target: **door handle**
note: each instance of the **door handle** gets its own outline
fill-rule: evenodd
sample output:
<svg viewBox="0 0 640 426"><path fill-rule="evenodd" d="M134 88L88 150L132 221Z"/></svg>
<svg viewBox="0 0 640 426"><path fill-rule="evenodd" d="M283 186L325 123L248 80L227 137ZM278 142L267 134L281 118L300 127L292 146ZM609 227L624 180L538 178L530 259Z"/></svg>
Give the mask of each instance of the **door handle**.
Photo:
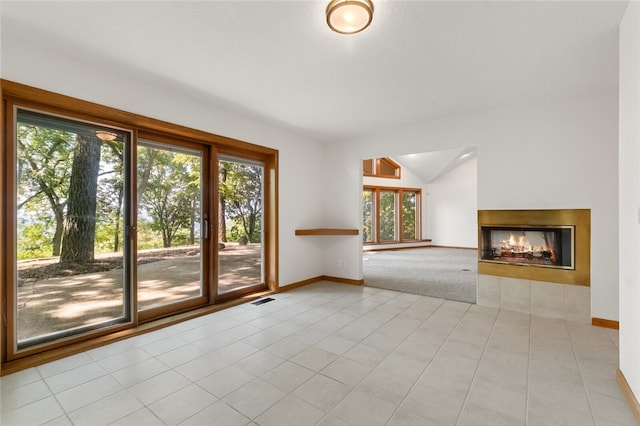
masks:
<svg viewBox="0 0 640 426"><path fill-rule="evenodd" d="M209 221L208 219L204 219L203 222L203 239L208 239L209 237Z"/></svg>

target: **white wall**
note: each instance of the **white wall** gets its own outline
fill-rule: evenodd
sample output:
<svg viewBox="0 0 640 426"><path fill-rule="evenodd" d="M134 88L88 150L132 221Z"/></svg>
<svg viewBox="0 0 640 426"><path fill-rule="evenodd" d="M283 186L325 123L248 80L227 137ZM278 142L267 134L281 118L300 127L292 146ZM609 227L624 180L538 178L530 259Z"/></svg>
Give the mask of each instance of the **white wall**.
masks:
<svg viewBox="0 0 640 426"><path fill-rule="evenodd" d="M315 160L323 156L321 145L304 139L291 132L251 117L247 112L181 87L171 87L165 82L154 81L153 76L138 76L118 70L101 67L83 60L40 47L36 42L16 39L9 34L3 34L1 52L3 66L1 73L2 78L131 112L277 149L279 150L279 235L280 253L279 281L282 286L323 274L323 256L325 249L322 242L306 237L294 237L294 229L323 226L323 200L315 195L321 190L323 163Z"/></svg>
<svg viewBox="0 0 640 426"><path fill-rule="evenodd" d="M326 148L327 180L324 200L336 200L333 208L325 210L326 221L359 228L360 159L383 155L391 156L409 153L476 146L478 150L478 209L534 209L589 208L592 213L592 267L591 272L592 316L614 320L618 320L618 249L617 116L617 88L613 88L572 99L551 100L533 105L522 105L423 123L379 133L370 137L333 144ZM339 276L361 279L361 270L359 246L354 238L332 247L332 256L341 256L347 260L342 271L336 271L334 265L326 264Z"/></svg>
<svg viewBox="0 0 640 426"><path fill-rule="evenodd" d="M426 238L432 239L432 245L473 248L477 248L477 157L474 157L427 185L426 196Z"/></svg>
<svg viewBox="0 0 640 426"><path fill-rule="evenodd" d="M620 330L619 334L620 350L620 358L619 367L635 395L636 399L640 400L640 308L640 250L640 74L640 3L630 2L620 27L620 118L619 167L620 273Z"/></svg>

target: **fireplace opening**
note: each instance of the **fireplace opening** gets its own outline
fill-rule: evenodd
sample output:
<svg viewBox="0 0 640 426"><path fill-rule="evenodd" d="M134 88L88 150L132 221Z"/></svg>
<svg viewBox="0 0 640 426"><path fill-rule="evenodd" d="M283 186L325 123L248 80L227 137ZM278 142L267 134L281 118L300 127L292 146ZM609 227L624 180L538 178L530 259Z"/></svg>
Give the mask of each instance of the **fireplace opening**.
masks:
<svg viewBox="0 0 640 426"><path fill-rule="evenodd" d="M480 261L497 263L521 265L563 269L575 269L575 226L562 225L558 226L495 226L481 226L481 256Z"/></svg>

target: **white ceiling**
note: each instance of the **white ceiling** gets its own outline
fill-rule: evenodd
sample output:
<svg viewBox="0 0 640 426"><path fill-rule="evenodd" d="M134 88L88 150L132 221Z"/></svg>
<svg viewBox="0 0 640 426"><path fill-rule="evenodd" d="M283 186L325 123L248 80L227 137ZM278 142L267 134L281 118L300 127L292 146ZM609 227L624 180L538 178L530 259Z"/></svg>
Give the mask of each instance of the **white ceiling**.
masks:
<svg viewBox="0 0 640 426"><path fill-rule="evenodd" d="M121 71L143 75L158 82L209 97L212 102L226 104L303 133L321 142L339 141L434 118L551 97L567 96L617 86L617 28L627 2L605 1L496 1L421 1L373 0L376 8L372 26L360 34L346 36L332 33L325 24L326 1L251 1L57 2L1 2L3 40L21 37L68 55L116 68Z"/></svg>
<svg viewBox="0 0 640 426"><path fill-rule="evenodd" d="M395 156L392 159L404 168L408 169L415 175L420 178L423 183L429 183L434 181L469 160L476 157L477 151L473 146L468 148L444 150Z"/></svg>

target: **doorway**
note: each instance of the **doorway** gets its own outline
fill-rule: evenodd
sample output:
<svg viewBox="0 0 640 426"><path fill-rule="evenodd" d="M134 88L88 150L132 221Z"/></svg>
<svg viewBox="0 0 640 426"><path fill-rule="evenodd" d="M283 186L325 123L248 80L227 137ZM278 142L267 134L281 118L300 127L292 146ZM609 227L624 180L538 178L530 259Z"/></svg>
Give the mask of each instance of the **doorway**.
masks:
<svg viewBox="0 0 640 426"><path fill-rule="evenodd" d="M218 160L218 204L219 208L218 219L218 271L217 293L219 298L227 299L265 288L264 259L264 199L265 165L263 160L220 154Z"/></svg>
<svg viewBox="0 0 640 426"><path fill-rule="evenodd" d="M362 202L363 250L363 275L366 285L474 303L477 274L477 158L475 147L458 149L385 157L387 163L396 165L396 172L391 176L384 176L384 180L367 170L367 159L363 163L363 195ZM380 161L368 161L374 164ZM459 288L454 288L459 282Z"/></svg>

